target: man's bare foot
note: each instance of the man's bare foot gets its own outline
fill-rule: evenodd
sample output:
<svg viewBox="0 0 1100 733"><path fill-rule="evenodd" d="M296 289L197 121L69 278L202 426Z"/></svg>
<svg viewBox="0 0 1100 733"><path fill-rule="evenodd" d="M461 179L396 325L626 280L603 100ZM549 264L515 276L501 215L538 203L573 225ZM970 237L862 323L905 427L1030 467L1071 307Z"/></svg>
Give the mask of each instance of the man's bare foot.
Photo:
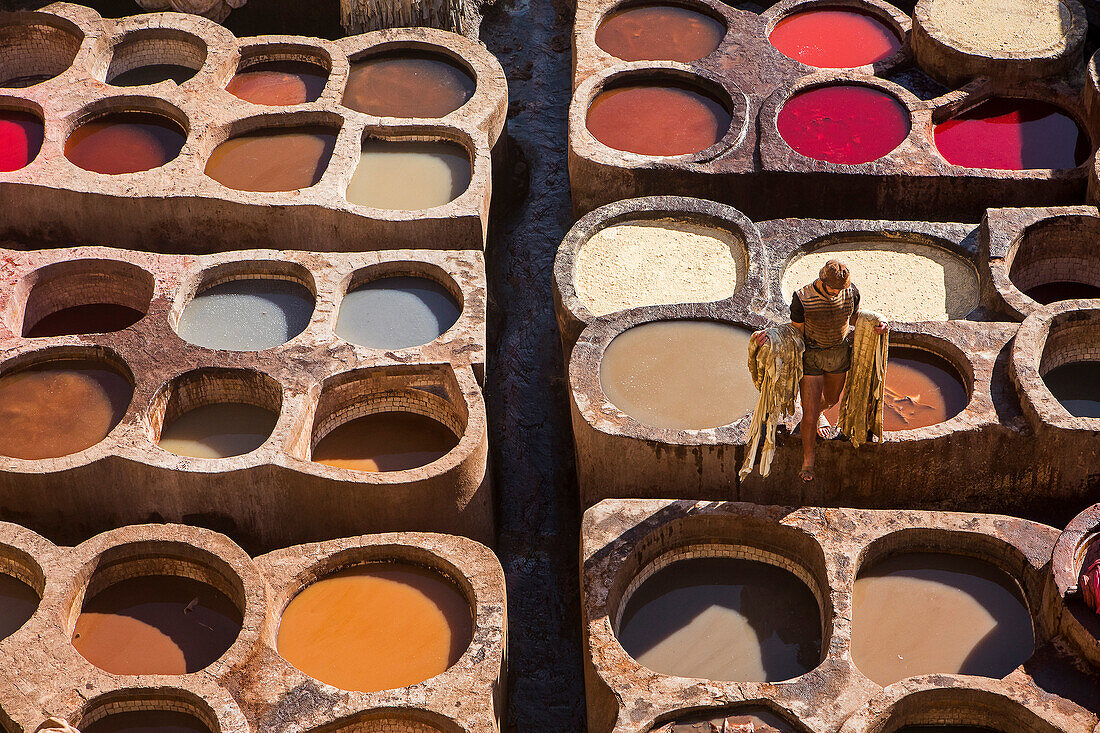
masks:
<svg viewBox="0 0 1100 733"><path fill-rule="evenodd" d="M828 440L832 438L835 434L833 428L824 414L820 414L818 421L817 433L820 438Z"/></svg>
<svg viewBox="0 0 1100 733"><path fill-rule="evenodd" d="M803 465L799 472L800 479L804 482L810 482L814 480L814 466L812 463L808 465Z"/></svg>

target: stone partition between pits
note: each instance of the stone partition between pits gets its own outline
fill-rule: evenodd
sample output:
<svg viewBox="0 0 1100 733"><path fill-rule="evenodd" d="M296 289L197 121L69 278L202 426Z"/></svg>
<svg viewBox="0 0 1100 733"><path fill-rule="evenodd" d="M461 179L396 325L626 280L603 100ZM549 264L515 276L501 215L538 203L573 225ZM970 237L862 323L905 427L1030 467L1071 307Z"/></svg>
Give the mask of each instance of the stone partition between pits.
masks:
<svg viewBox="0 0 1100 733"><path fill-rule="evenodd" d="M586 511L582 527L582 604L589 731L593 733L639 733L658 729L656 723L709 712L735 714L739 705L761 707L790 722L795 729L819 733L892 733L905 724L985 724L1008 733L1092 733L1099 720L1083 700L1063 697L1061 686L1045 687L1062 673L1072 676L1084 660L1071 653L1052 657L1047 651L1062 646L1060 619L1064 609L1047 568L1059 531L1025 520L1000 516L935 512L780 507L728 502L694 502L682 500L605 500ZM750 545L797 558L803 573L808 573L823 595L823 661L814 670L784 683L726 682L677 677L650 671L629 656L615 637L615 614L646 558L676 552L702 541L719 545ZM982 560L1006 571L1018 582L1032 617L1037 651L1029 661L1001 679L945 674L909 677L884 689L862 675L851 659L853 584L867 549L873 545L900 551L928 549ZM1097 674L1085 672L1083 690L1097 683Z"/></svg>
<svg viewBox="0 0 1100 733"><path fill-rule="evenodd" d="M1086 25L1084 10L1076 0L1062 3L1068 17L1059 48L1022 53L971 50L966 65L940 57L960 52L941 42L930 41L925 0L919 5L914 19L884 0L784 0L758 14L747 7L715 0L670 3L722 19L727 29L718 50L696 61L622 61L596 45L596 31L609 15L629 5L621 0L584 0L578 3L573 34L573 97L569 112L569 166L575 213L579 216L618 199L675 193L730 203L757 219L793 216L958 220L978 220L988 205L1009 206L1069 204L1082 201L1091 168L1091 158L1069 168L1008 170L965 167L948 162L933 142L933 127L997 95L1054 104L1076 122L1088 138L1091 153L1100 134L1097 116L1085 111L1083 38ZM661 156L618 150L599 141L586 127L587 112L601 90L628 83L666 83L672 80L710 91L734 119L719 143L693 154ZM846 83L880 90L900 104L909 119L909 132L893 150L870 162L849 164L816 160L794 151L777 130L779 110L799 91ZM789 58L772 46L767 37L776 24L791 13L814 8L853 8L877 19L903 39L895 54L864 67L817 69ZM933 79L946 69L954 71L946 88Z"/></svg>
<svg viewBox="0 0 1100 733"><path fill-rule="evenodd" d="M340 256L258 250L197 257L148 254L98 247L28 252L4 251L0 254L9 263L0 297L0 374L47 357L107 359L134 383L133 398L120 423L100 443L74 454L43 460L0 458L0 512L57 541L74 543L119 524L156 520L193 523L224 530L251 548L270 548L346 535L356 531L444 531L493 542L494 522L487 462L487 434L484 402L479 385L485 372L485 270L480 253L413 250ZM303 282L316 299L307 328L284 345L258 351L213 350L187 343L176 332L180 314L195 293L210 285L252 275ZM422 346L388 351L356 346L334 334L341 301L351 282L389 272L420 275L449 285L462 309L457 322L439 338ZM458 445L440 459L418 468L370 473L311 462L312 443L348 415L379 411L374 395L406 395L388 406L440 418L457 437ZM157 446L164 423L195 407L226 401L253 404L279 415L271 436L251 453L221 459L185 458ZM22 338L25 323L76 301L52 283L104 283L74 292L136 304L148 294L146 316L121 331L92 335ZM124 299L135 283L149 286L142 298ZM337 383L353 385L333 401Z"/></svg>
<svg viewBox="0 0 1100 733"><path fill-rule="evenodd" d="M504 576L498 561L487 547L462 537L411 532L359 536L288 548L252 559L224 535L207 530L172 524L128 526L96 536L75 547L59 547L17 525L0 523L0 552L23 551L45 570L45 592L39 610L20 630L0 643L0 705L13 733L35 731L47 716L56 716L80 728L108 714L139 710L170 710L192 715L215 733L255 733L279 730L438 733L494 733L499 729L506 629ZM280 616L289 598L311 580L310 569L325 568L330 571L371 559L408 562L437 571L453 580L470 603L473 633L471 644L452 667L418 685L372 693L346 692L309 678L278 656L275 645ZM244 614L243 630L224 656L200 673L151 677L107 674L83 659L70 643L72 629L65 619L79 610L87 580L104 558L130 555L143 560L109 566L125 572L178 572L181 566L156 559L183 552L200 573L215 574L238 589L236 601Z"/></svg>
<svg viewBox="0 0 1100 733"><path fill-rule="evenodd" d="M62 244L109 240L134 250L210 253L230 230L236 239L228 247L350 252L405 248L480 249L484 246L491 189L492 163L505 122L508 89L500 65L481 45L463 36L431 28L386 30L330 41L286 35L237 39L222 27L199 16L170 13L147 14L112 20L77 5L56 3L36 13L0 13L0 44L4 57L28 60L18 68L0 67L0 109L33 110L45 119L45 140L38 157L19 170L0 174L0 207L22 213L0 227L0 239ZM461 145L469 155L473 173L468 188L450 203L416 211L372 208L349 203L345 192L359 162L361 141L367 137L452 141ZM355 112L341 104L351 58L383 49L434 53L458 63L477 83L472 99L443 118L378 117ZM229 189L203 173L208 159L221 142L251 129L323 125L338 133L334 150L315 186L280 192L257 192ZM65 141L76 125L94 115L139 109L173 117L188 135L181 153L165 165L138 173L107 175L81 170L64 156ZM326 86L317 101L282 107L249 103L225 90L238 68L266 59L308 58L329 71ZM137 87L110 87L113 76L145 63L167 63L195 67L197 74L180 85L171 80ZM23 88L3 87L4 78L37 73L55 75L51 79ZM39 43L49 54L10 53L6 42L19 50L20 44Z"/></svg>

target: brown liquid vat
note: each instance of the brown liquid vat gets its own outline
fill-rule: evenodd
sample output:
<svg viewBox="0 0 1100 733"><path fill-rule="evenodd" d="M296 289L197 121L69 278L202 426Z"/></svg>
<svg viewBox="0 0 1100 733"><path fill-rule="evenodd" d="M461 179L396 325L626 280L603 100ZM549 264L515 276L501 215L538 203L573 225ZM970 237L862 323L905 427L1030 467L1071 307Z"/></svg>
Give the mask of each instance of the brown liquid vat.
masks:
<svg viewBox="0 0 1100 733"><path fill-rule="evenodd" d="M251 547L271 548L371 529L447 531L491 542L494 535L484 399L481 393L485 343L485 286L483 261L476 251L458 255L422 250L340 256L255 251L198 257L142 254L102 248L3 253L13 265L10 283L0 290L0 369L6 370L87 343L81 351L113 353L134 379L132 406L106 440L73 455L36 461L0 458L0 512L18 511L24 523L60 541L78 542L121 521L142 521L155 512L170 522L200 515L219 527L229 527ZM258 352L221 351L188 344L174 332L181 314L194 293L217 283L258 277L289 280L306 285L317 301L307 329L288 343ZM315 439L346 420L339 404L347 396L349 408L363 395L370 400L388 393L412 396L412 410L433 419L437 410L454 441L441 459L404 470L374 473L322 465L309 460ZM392 351L358 346L334 336L341 300L351 284L389 275L420 277L447 283L463 306L454 325L431 343ZM129 298L136 281L151 293L148 316L120 331L79 337L21 338L22 324L69 283L95 284L97 292ZM179 456L157 447L164 427L192 409L225 403L248 405L271 413L275 428L256 450L217 460ZM36 287L43 287L40 306L32 306ZM166 487L153 495L143 488L154 483Z"/></svg>
<svg viewBox="0 0 1100 733"><path fill-rule="evenodd" d="M339 704L295 711L294 720L305 730L337 730L361 722L371 731L382 721L406 723L414 731L492 733L498 730L494 693L502 678L506 627L503 572L491 550L473 541L453 536L411 532L353 537L285 549L253 559L226 537L215 532L179 525L128 526L106 533L73 548L56 546L16 525L0 524L0 548L20 547L43 568L46 591L41 609L16 635L0 642L0 649L20 651L20 679L33 682L33 689L22 691L8 684L10 668L0 672L0 703L17 730L35 730L48 711L79 726L87 726L107 715L143 710L162 710L189 715L211 733L246 733L292 702L302 685L317 685L281 658L275 651L275 634L283 607L301 588L337 568L369 562L406 562L444 575L470 603L471 642L449 670L421 684L380 693L349 693ZM149 684L149 678L108 674L87 663L67 641L83 600L120 579L164 572L198 579L223 590L243 612L242 632L227 652L201 674L166 675ZM75 699L68 693L78 684L88 695Z"/></svg>
<svg viewBox="0 0 1100 733"><path fill-rule="evenodd" d="M994 53L977 54L988 66L945 63L925 53L917 22L897 5L879 0L855 0L838 5L872 15L888 26L903 42L896 52L879 62L851 69L817 69L786 57L769 43L769 34L778 22L796 12L839 7L824 0L786 0L754 13L761 6L702 0L683 4L721 19L728 29L717 51L688 64L668 61L623 62L600 48L596 40L597 30L625 6L615 0L581 0L574 22L573 95L569 111L571 188L575 215L579 216L611 202L634 197L667 194L712 198L737 206L757 219L802 216L882 217L903 220L933 218L951 221L975 221L990 203L1006 206L1067 204L1079 201L1089 174L1088 165L1065 170L999 171L968 169L947 163L932 143L927 128L989 97L996 89L1012 87L1019 96L1065 106L1076 121L1097 124L1095 93L1079 91L1084 15L1076 0L1065 18L1069 43L1052 64L1028 54L1003 60ZM709 83L725 89L749 115L739 136L731 136L725 150L675 158L648 157L616 151L596 141L585 129L589 108L604 88L629 79L651 83L676 77L687 83ZM901 100L913 120L908 137L893 151L873 163L842 165L808 159L792 150L779 135L776 120L787 99L804 88L851 81L874 86ZM913 67L914 43L918 62L913 71L923 82L895 84L888 80L899 66ZM931 79L955 68L965 69L962 79L953 78L945 88ZM830 192L841 185L849 194L837 200Z"/></svg>
<svg viewBox="0 0 1100 733"><path fill-rule="evenodd" d="M68 129L90 111L118 113L131 112L138 98L165 115L173 108L195 125L180 156L166 166L130 175L127 185L82 171L74 174L60 147L51 141L34 162L4 180L11 187L12 204L24 212L18 237L62 244L71 241L110 241L133 248L196 249L195 243L215 239L227 229L239 233L235 246L326 251L354 242L358 248L402 248L434 243L441 248L467 249L484 247L488 215L492 152L502 132L507 108L507 90L501 66L482 46L459 35L435 29L378 31L333 41L287 36L266 36L239 40L213 22L156 13L109 20L76 5L55 4L48 13L35 13L106 41L84 44L64 77L21 89L0 89L0 102L10 99L42 107L43 117ZM468 194L427 215L354 206L342 197L355 167L356 140L394 135L458 138L472 150L473 173ZM436 120L421 120L411 127L398 119L371 117L340 105L349 70L349 58L397 48L415 48L457 59L478 81L473 97L458 111ZM289 114L302 124L322 124L343 130L322 181L305 193L230 191L203 175L203 165L218 144L259 117L264 126L287 126ZM317 100L284 108L250 104L225 90L241 59L327 60L328 81ZM108 67L140 64L195 66L197 73L181 85L168 82L127 89L104 86ZM129 46L163 49L146 59L144 52L119 45L112 63L111 45L136 38ZM0 24L26 25L26 13L3 13ZM65 217L52 213L47 203L59 197L67 201ZM167 217L180 223L165 235L158 224ZM121 229L114 225L119 215L126 216L129 226ZM196 50L205 47L205 61L198 63ZM272 216L272 204L281 208Z"/></svg>
<svg viewBox="0 0 1100 733"><path fill-rule="evenodd" d="M1098 721L1086 699L1053 682L1057 676L1038 655L1003 680L943 674L907 678L884 689L865 678L851 660L853 582L861 565L901 552L950 552L990 563L1013 577L1031 610L1038 649L1057 636L1061 602L1050 599L1046 567L1059 532L1051 527L1008 517L935 512L771 507L745 503L672 500L607 500L587 510L582 527L582 595L589 730L604 732L659 730L666 722L761 703L797 730L874 733L896 731L906 725L939 724L985 725L1000 731L1092 731ZM710 682L655 673L630 658L614 636L617 621L633 590L659 558L714 554L737 554L778 565L796 574L819 598L824 626L821 663L803 676L780 683ZM928 696L903 706L896 701L927 690ZM1064 658L1053 665L1070 665L1084 661Z"/></svg>

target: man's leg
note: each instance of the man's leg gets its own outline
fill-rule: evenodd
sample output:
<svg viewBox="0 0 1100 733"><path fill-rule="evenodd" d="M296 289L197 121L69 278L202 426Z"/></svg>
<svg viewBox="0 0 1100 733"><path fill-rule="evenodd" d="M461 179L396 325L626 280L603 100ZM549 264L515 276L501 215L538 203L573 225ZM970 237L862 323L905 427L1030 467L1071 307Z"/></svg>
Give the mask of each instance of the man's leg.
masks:
<svg viewBox="0 0 1100 733"><path fill-rule="evenodd" d="M823 375L822 400L822 413L838 404L846 382L847 371L839 373L827 373ZM818 434L823 438L833 438L833 427L826 425L818 426Z"/></svg>
<svg viewBox="0 0 1100 733"><path fill-rule="evenodd" d="M807 375L803 377L800 383L800 393L803 415L800 428L801 440L803 448L803 463L800 472L800 477L805 481L813 480L813 474L815 447L818 426L822 410L824 376Z"/></svg>

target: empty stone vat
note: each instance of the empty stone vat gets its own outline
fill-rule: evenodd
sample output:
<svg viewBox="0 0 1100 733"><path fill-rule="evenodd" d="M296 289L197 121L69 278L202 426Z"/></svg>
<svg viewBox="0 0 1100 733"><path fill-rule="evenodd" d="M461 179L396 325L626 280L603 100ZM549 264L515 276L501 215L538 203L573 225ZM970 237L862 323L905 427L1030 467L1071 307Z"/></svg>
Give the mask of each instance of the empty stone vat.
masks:
<svg viewBox="0 0 1100 733"><path fill-rule="evenodd" d="M110 63L106 73L106 83L118 87L128 87L148 85L168 81L178 84L187 83L203 66L207 57L207 44L201 37L173 28L146 28L132 31L123 36L112 48Z"/></svg>
<svg viewBox="0 0 1100 733"><path fill-rule="evenodd" d="M84 39L84 32L73 22L49 13L34 13L15 16L0 21L0 46L6 50L0 62L0 88L23 88L32 86L60 75L71 66Z"/></svg>
<svg viewBox="0 0 1100 733"><path fill-rule="evenodd" d="M154 290L154 277L148 270L125 261L105 259L72 259L67 261L54 263L33 271L17 284L15 305L22 299L22 314L13 314L13 322L25 338L35 338L115 332L131 326L146 315Z"/></svg>

